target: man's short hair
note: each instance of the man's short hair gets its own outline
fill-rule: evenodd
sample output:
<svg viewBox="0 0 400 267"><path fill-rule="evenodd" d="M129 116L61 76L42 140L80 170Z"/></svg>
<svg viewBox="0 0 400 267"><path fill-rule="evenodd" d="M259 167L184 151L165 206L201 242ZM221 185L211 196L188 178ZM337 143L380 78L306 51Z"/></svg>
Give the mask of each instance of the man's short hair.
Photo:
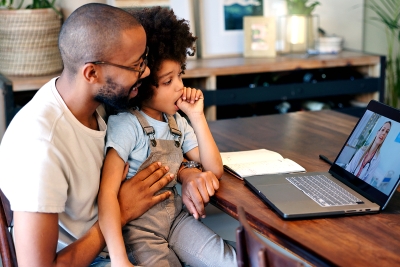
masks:
<svg viewBox="0 0 400 267"><path fill-rule="evenodd" d="M121 33L125 30L140 26L140 23L131 15L122 9L104 4L96 3L89 3L78 8L69 16L62 26L59 37L59 48L65 69L72 75L76 74L80 66L87 62L96 61L107 61L111 59L114 51L118 51L118 48L121 44Z"/></svg>

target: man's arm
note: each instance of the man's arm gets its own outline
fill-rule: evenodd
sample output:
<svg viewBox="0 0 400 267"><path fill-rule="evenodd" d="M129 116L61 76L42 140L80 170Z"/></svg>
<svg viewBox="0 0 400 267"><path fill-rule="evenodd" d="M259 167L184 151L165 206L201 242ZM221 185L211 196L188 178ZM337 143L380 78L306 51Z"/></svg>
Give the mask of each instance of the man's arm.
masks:
<svg viewBox="0 0 400 267"><path fill-rule="evenodd" d="M97 221L89 230L85 235L75 242L58 253L56 253L58 237L58 214L54 213L14 212L14 229L15 241L18 263L19 267L30 266L46 267L49 266L88 266L104 247L105 243Z"/></svg>
<svg viewBox="0 0 400 267"><path fill-rule="evenodd" d="M59 252L56 252L58 239L58 214L27 212L14 212L14 225L15 245L19 267L25 267L72 266L77 267L89 265L105 246L105 242L98 223L97 222L88 230L86 234ZM155 196L154 194L169 183L172 179L170 175L165 175L168 169L160 166L159 163L153 163L149 167L138 173L132 178L123 183L118 195L118 199L120 204L121 218L121 225L125 225L129 221L138 217L148 210L152 206L169 197L169 192Z"/></svg>

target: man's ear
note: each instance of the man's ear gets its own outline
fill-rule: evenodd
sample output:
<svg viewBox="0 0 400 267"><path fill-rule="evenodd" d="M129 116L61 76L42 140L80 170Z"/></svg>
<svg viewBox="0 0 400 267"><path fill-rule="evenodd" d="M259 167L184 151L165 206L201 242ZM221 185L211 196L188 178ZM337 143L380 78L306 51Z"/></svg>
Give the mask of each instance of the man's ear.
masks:
<svg viewBox="0 0 400 267"><path fill-rule="evenodd" d="M95 65L91 63L86 63L82 70L82 74L85 80L89 83L96 83L98 80L98 73L97 69Z"/></svg>

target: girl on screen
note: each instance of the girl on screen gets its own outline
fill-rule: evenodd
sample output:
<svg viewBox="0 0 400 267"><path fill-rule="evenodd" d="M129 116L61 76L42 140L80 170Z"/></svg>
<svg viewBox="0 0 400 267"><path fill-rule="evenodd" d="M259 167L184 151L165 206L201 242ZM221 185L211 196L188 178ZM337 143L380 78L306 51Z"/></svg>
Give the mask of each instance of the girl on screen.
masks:
<svg viewBox="0 0 400 267"><path fill-rule="evenodd" d="M346 166L346 170L368 183L371 183L372 178L380 162L380 149L388 134L391 128L391 121L386 121L381 127L378 131L374 139L369 145L361 147Z"/></svg>

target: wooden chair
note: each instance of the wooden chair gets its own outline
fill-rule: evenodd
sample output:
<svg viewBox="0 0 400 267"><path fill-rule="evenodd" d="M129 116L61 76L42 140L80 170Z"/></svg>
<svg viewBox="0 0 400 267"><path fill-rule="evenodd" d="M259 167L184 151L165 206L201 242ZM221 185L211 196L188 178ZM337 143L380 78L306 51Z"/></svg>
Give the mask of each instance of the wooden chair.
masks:
<svg viewBox="0 0 400 267"><path fill-rule="evenodd" d="M13 213L10 207L10 203L1 190L0 191L0 246L0 250L3 267L18 267L17 263L15 249L12 237L9 228L11 225L13 218Z"/></svg>
<svg viewBox="0 0 400 267"><path fill-rule="evenodd" d="M241 267L297 267L304 266L302 262L295 260L280 252L266 243L259 237L255 233L247 221L243 207L238 206L238 214L240 225L236 232L236 245L238 266Z"/></svg>

